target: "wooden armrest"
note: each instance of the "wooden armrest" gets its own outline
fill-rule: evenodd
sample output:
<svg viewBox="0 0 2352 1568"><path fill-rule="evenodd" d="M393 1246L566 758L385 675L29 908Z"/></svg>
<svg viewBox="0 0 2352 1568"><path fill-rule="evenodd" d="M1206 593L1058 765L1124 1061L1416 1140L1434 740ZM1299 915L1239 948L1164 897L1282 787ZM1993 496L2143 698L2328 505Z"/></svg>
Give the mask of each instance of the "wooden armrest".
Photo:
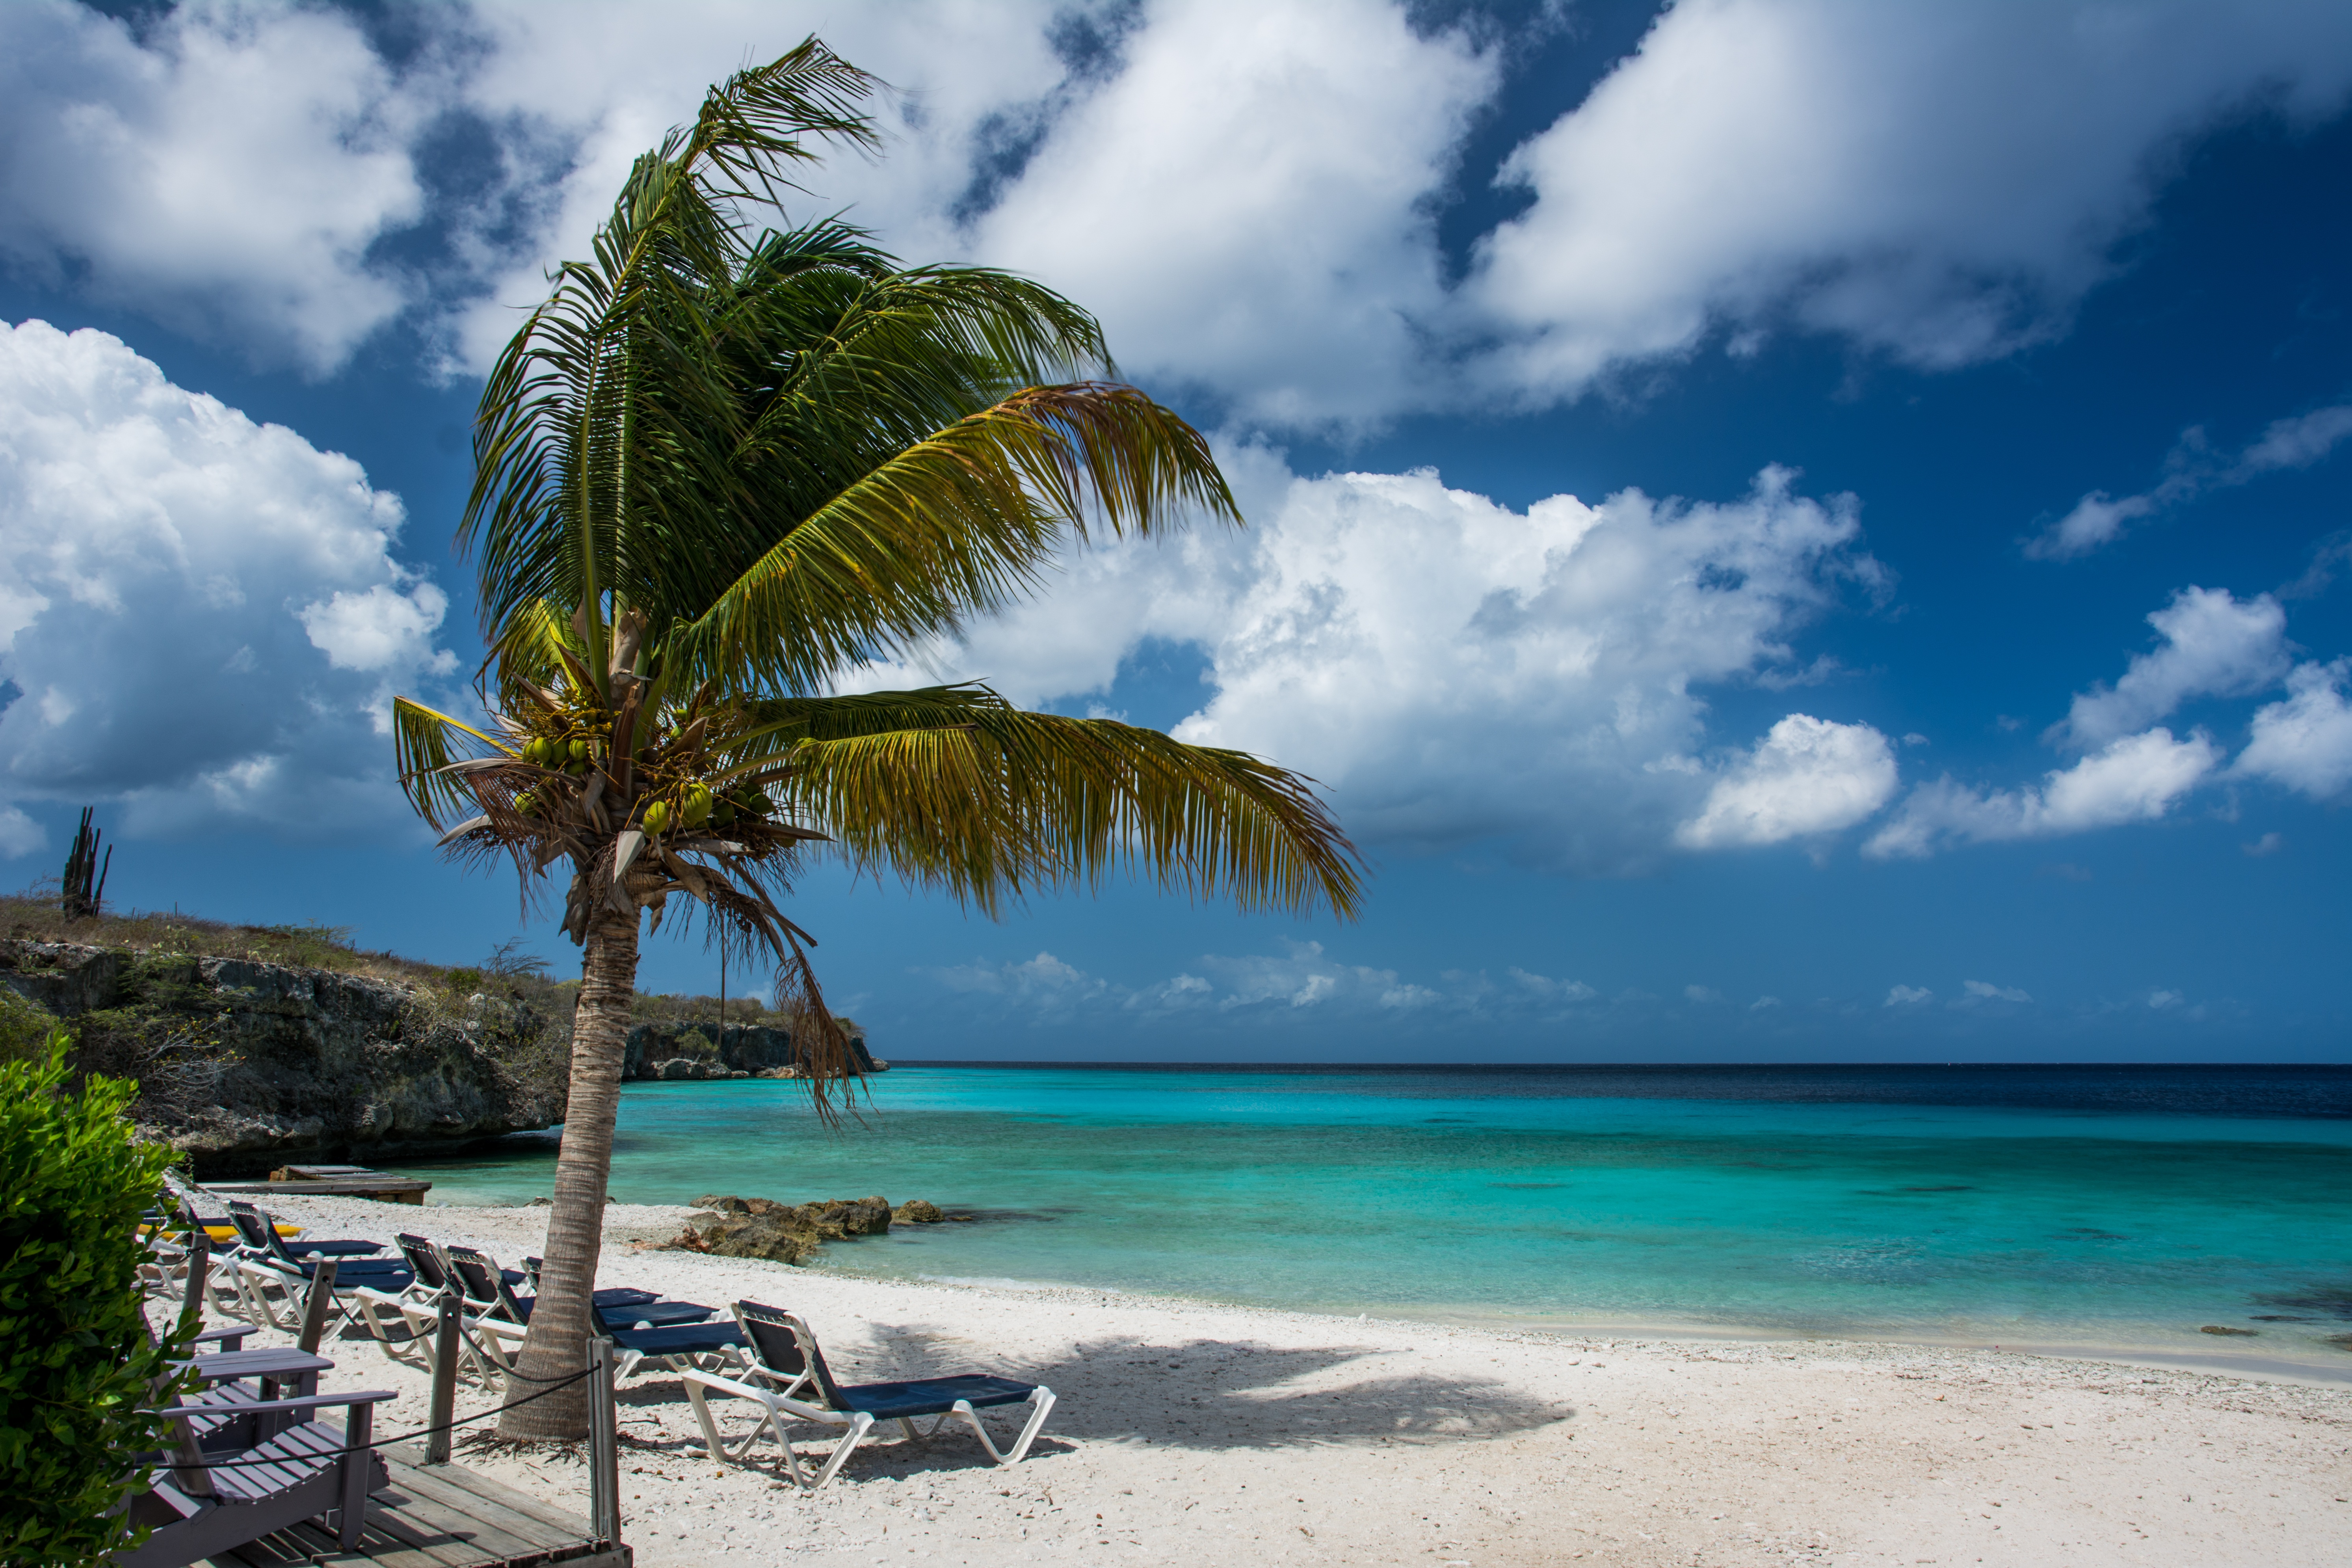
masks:
<svg viewBox="0 0 2352 1568"><path fill-rule="evenodd" d="M399 1397L395 1391L380 1391L327 1394L237 1405L232 1408L237 1416L352 1406L383 1402ZM223 1406L184 1405L149 1411L145 1413L174 1419L218 1416L225 1413Z"/></svg>

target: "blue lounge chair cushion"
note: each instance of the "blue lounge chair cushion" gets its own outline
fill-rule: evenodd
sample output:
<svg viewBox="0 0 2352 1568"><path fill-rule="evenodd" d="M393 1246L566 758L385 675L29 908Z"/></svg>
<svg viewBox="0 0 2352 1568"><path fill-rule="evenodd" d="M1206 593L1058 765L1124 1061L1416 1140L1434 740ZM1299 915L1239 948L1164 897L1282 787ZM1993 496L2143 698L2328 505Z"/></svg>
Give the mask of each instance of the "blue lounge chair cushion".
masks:
<svg viewBox="0 0 2352 1568"><path fill-rule="evenodd" d="M941 1378L837 1387L835 1403L843 1409L863 1412L881 1420L948 1414L960 1399L977 1408L1027 1401L1036 1386L990 1374L966 1374Z"/></svg>
<svg viewBox="0 0 2352 1568"><path fill-rule="evenodd" d="M355 1258L373 1258L384 1250L381 1244L359 1240L330 1240L311 1243L299 1237L284 1241L285 1247L296 1258L306 1259L313 1253L338 1260Z"/></svg>
<svg viewBox="0 0 2352 1568"><path fill-rule="evenodd" d="M622 1288L593 1292L593 1306L601 1325L607 1331L630 1329L642 1321L658 1328L701 1322L713 1316L713 1309L688 1302L662 1300L649 1292ZM513 1299L511 1303L524 1323L530 1321L537 1297Z"/></svg>
<svg viewBox="0 0 2352 1568"><path fill-rule="evenodd" d="M599 1291L594 1303L599 1322L608 1331L634 1329L641 1321L658 1329L704 1322L712 1317L714 1310L689 1302L660 1300L647 1295L644 1300L614 1302L604 1299L609 1293Z"/></svg>
<svg viewBox="0 0 2352 1568"><path fill-rule="evenodd" d="M414 1282L415 1274L404 1266L388 1264L380 1268L361 1268L338 1261L335 1281L338 1289L362 1287L392 1294L404 1290ZM315 1264L297 1264L305 1279L315 1279Z"/></svg>
<svg viewBox="0 0 2352 1568"><path fill-rule="evenodd" d="M735 1324L712 1322L613 1331L610 1336L617 1346L652 1357L714 1352L726 1347L740 1347L746 1343L741 1331Z"/></svg>

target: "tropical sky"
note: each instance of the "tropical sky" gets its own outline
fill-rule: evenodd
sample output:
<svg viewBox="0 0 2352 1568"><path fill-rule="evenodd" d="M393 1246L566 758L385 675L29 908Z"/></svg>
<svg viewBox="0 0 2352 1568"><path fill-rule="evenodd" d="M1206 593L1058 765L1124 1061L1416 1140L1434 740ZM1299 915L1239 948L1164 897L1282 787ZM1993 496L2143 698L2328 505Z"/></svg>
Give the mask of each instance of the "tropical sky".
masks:
<svg viewBox="0 0 2352 1568"><path fill-rule="evenodd" d="M463 708L480 654L469 567L452 553L480 375L556 260L583 254L626 167L723 76L815 35L887 81L881 155L838 154L811 172L792 216L844 213L909 262L982 262L1037 277L1100 315L1123 374L1213 434L1249 525L1076 556L1039 599L839 682L844 690L979 677L1017 700L1261 752L1317 777L1375 872L1360 922L1243 916L1118 882L989 921L819 862L796 889L829 994L888 1057L1183 1060L2347 1060L2352 742L2352 6L2283 0L1386 4L1380 0L169 5L11 0L0 30L0 878L55 877L83 805L114 842L111 905L347 928L362 945L462 964L512 939L564 973L578 957L510 881L447 867L396 788L386 711L395 691ZM698 932L648 942L643 986L709 992L719 978Z"/></svg>

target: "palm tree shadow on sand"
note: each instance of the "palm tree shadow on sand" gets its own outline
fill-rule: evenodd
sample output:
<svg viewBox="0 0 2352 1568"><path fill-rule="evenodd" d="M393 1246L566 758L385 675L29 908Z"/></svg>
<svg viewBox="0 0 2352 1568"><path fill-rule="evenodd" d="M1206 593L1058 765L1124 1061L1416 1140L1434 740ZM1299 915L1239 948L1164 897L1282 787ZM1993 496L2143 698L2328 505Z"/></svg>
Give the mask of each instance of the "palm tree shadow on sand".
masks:
<svg viewBox="0 0 2352 1568"><path fill-rule="evenodd" d="M828 1353L844 1382L892 1381L975 1370L983 1358L988 1370L1054 1388L1059 1403L1031 1458L1074 1451L1075 1441L1141 1444L1202 1451L1490 1440L1571 1420L1577 1412L1568 1405L1528 1395L1495 1379L1413 1371L1417 1352L1341 1346L1295 1348L1200 1338L1166 1345L1121 1335L1086 1341L1060 1358L1026 1360L984 1356L977 1342L945 1332L886 1329L875 1349ZM864 1475L896 1477L988 1465L968 1435L951 1426L934 1437L911 1442L878 1428L851 1468ZM624 1406L641 1407L683 1401L683 1384L662 1379L621 1393ZM730 1438L749 1427L753 1407L743 1401L715 1405ZM682 1451L700 1449L697 1436L658 1445ZM763 1466L774 1463L773 1447L763 1443L753 1454ZM812 1442L830 1441L823 1428L803 1428Z"/></svg>

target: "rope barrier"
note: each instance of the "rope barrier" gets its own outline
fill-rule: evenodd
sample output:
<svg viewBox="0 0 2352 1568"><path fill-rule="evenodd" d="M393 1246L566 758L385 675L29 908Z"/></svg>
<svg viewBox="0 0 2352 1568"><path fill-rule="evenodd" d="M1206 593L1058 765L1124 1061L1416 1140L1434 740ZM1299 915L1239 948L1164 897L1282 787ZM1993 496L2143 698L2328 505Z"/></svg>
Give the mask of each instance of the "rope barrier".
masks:
<svg viewBox="0 0 2352 1568"><path fill-rule="evenodd" d="M301 1456L307 1458L337 1458L411 1440L480 1421L551 1395L562 1387L586 1379L591 1373L585 1368L519 1400L513 1400L488 1411L397 1436L376 1439L366 1444L341 1447L324 1455ZM225 1460L193 1463L169 1462L158 1465L158 1468L176 1470L202 1468L212 1469L283 1466L298 1461L294 1458L283 1458L263 1460ZM219 1408L223 1415L233 1418L238 1415L241 1407L226 1405Z"/></svg>

